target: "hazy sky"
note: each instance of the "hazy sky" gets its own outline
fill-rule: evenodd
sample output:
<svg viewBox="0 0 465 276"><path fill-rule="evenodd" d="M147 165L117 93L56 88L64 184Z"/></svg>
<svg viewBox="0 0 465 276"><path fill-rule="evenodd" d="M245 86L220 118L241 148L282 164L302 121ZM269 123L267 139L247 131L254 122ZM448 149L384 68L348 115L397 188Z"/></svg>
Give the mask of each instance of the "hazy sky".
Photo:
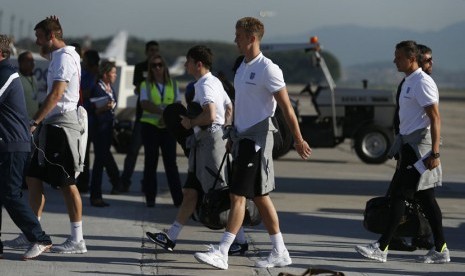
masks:
<svg viewBox="0 0 465 276"><path fill-rule="evenodd" d="M353 24L361 26L400 27L415 31L436 31L446 26L465 20L465 0L44 0L43 0L0 0L0 32L8 34L13 30L15 37L35 36L32 29L36 23L53 13L59 16L63 26L65 37L71 37L87 35L93 38L98 38L111 36L121 30L127 30L129 34L144 39L169 39L234 41L234 26L237 19L246 16L260 17L266 26L265 40L290 34L303 34L301 41L286 41L290 42L307 42L312 30L319 27L346 24ZM14 24L10 24L14 15Z"/></svg>

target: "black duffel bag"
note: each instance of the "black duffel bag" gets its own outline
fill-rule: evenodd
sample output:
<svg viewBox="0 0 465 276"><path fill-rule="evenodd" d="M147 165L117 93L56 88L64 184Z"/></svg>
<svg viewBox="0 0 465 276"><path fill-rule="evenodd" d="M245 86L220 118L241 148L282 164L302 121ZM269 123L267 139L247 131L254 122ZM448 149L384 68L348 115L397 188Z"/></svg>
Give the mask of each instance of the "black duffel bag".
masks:
<svg viewBox="0 0 465 276"><path fill-rule="evenodd" d="M201 223L208 228L216 230L225 228L227 224L230 208L229 186L225 186L217 189L216 187L223 165L227 159L227 163L228 173L230 169L229 153L225 153L214 183L212 187L203 196L199 201L196 208L197 216L196 216ZM261 218L255 203L251 199L246 199L246 207L244 220L242 226L254 226L260 224Z"/></svg>
<svg viewBox="0 0 465 276"><path fill-rule="evenodd" d="M395 233L396 236L407 237L427 236L431 235L431 229L429 224L418 203L414 201L412 202L407 202L405 212ZM383 234L387 228L390 214L390 198L386 196L382 196L373 198L367 201L364 213L363 225L368 231L379 234Z"/></svg>

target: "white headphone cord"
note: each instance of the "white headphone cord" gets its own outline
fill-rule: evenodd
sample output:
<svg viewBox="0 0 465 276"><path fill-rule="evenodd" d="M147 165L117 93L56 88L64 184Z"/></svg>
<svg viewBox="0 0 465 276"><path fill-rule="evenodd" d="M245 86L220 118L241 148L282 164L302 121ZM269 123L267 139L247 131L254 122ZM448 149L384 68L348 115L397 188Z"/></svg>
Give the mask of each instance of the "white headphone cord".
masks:
<svg viewBox="0 0 465 276"><path fill-rule="evenodd" d="M44 150L43 150L37 146L34 140L34 135L32 132L31 135L32 142L34 146L37 150L43 154L44 158L45 161L52 165L60 167L66 175L67 178L70 178L70 175L66 172L65 168L61 165L56 163L54 163L47 159L46 155ZM38 157L39 159L39 156Z"/></svg>

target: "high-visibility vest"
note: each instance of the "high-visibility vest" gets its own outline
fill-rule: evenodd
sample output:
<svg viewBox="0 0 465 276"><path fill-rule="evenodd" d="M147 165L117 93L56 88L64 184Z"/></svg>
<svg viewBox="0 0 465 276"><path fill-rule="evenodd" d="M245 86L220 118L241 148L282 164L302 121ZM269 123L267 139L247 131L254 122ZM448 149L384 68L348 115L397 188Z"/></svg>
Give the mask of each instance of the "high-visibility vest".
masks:
<svg viewBox="0 0 465 276"><path fill-rule="evenodd" d="M149 101L153 103L158 106L162 105L166 106L175 102L176 99L175 96L177 88L177 84L175 80L171 80L171 82L166 83L164 86L164 98L161 97L161 93L156 85L152 83L148 85L150 85ZM151 113L144 110L140 121L154 125L158 127L164 128L165 127L163 123L160 124L160 120L163 116L160 114ZM140 86L141 92L143 89L147 90L147 84L145 80Z"/></svg>

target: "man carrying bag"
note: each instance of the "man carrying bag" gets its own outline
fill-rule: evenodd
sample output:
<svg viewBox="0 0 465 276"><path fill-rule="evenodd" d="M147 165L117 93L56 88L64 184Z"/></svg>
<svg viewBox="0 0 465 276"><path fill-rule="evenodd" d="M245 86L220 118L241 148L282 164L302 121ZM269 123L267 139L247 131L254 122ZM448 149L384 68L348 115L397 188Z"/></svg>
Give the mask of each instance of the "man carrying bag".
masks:
<svg viewBox="0 0 465 276"><path fill-rule="evenodd" d="M167 232L146 233L149 239L169 251L173 251L178 236L186 223L195 210L199 196L203 196L204 192L208 191L215 181L216 175L211 173L219 171L222 158L226 150L226 143L223 139L223 126L231 124L233 110L231 101L223 88L222 84L210 71L212 63L212 53L210 49L204 46L195 46L188 51L186 65L187 72L196 78L194 102L198 103L202 109L201 113L193 119L182 115L181 125L186 129L193 129L194 133L186 141L189 152L189 166L187 180L183 190L183 201L175 220ZM244 233L240 241L241 245L237 247L237 252L243 253L248 247ZM220 187L227 185L224 169L219 176Z"/></svg>

